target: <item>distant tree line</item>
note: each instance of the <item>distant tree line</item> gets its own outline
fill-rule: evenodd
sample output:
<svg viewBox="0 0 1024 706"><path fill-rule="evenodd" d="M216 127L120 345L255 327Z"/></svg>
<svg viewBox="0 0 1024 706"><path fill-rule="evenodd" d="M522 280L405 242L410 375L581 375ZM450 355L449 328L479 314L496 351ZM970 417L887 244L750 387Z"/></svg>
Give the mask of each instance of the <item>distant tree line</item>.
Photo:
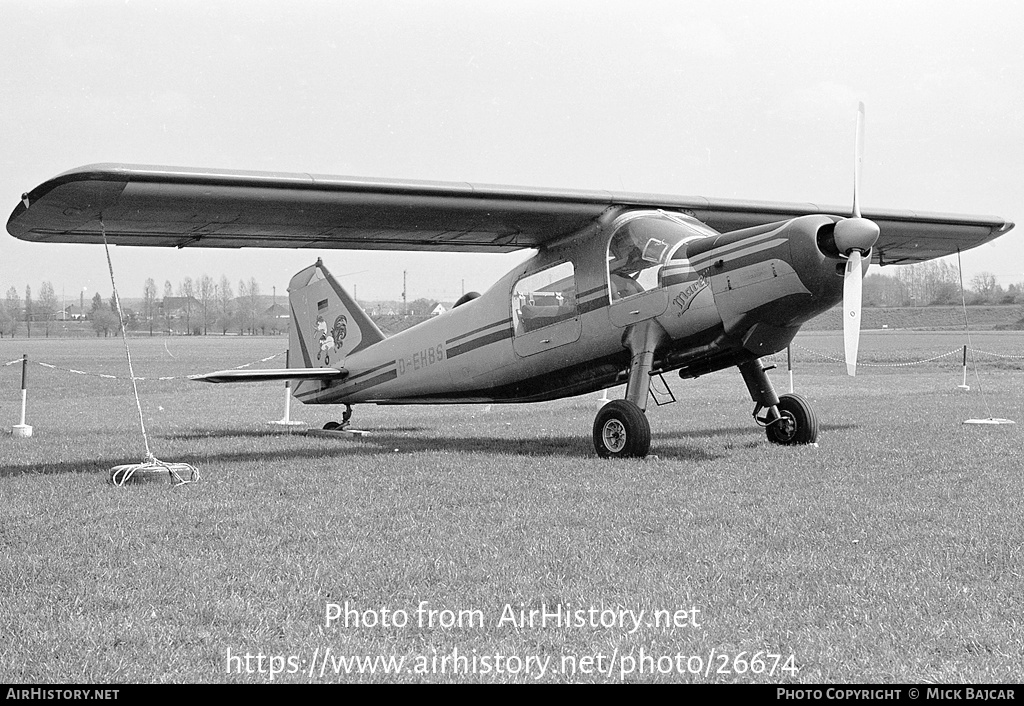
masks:
<svg viewBox="0 0 1024 706"><path fill-rule="evenodd" d="M978 273L965 283L962 297L959 269L953 265L941 259L912 265L889 267L880 270L876 267L871 268L863 283L863 305L870 307L899 307L945 305L959 305L964 301L969 305L1024 305L1024 283L1010 284L1004 289L998 282L996 276L988 272Z"/></svg>
<svg viewBox="0 0 1024 706"><path fill-rule="evenodd" d="M145 281L141 305L128 306L123 300L121 310L126 329L130 331L184 335L197 335L237 333L241 335L276 334L286 331L288 325L287 306L276 304L273 297L261 294L260 284L253 278L238 281L237 295L226 275L217 281L205 274L194 280L187 276L175 287L168 279L163 286L163 297L159 299L157 285L151 277ZM52 283L44 282L34 298L31 286L26 286L23 299L15 287L10 287L0 304L0 337L27 336L49 336L57 327L57 322L86 321L97 336L119 335L120 323L113 294L106 300L97 291L87 304L81 301L64 307L58 299Z"/></svg>
<svg viewBox="0 0 1024 706"><path fill-rule="evenodd" d="M14 336L23 327L27 335L31 335L34 327L38 335L49 336L56 312L60 306L51 282L43 282L34 298L31 287L26 285L24 301L19 295L17 289L13 286L9 288L0 304L0 336Z"/></svg>
<svg viewBox="0 0 1024 706"><path fill-rule="evenodd" d="M204 274L196 279L186 277L175 287L169 280L164 282L161 299L154 279L149 278L145 281L141 306L123 306L125 326L129 331L183 335L276 334L287 331L288 307L263 294L255 278L238 281L236 292L227 276L222 275L218 281ZM10 287L0 302L0 337L27 336L49 336L58 321L86 320L97 336L118 335L119 323L113 296L106 300L97 292L88 303L63 307L51 282L43 282L34 297L31 286L26 286L23 299L15 287ZM899 307L961 304L960 274L957 268L942 259L913 265L871 269L863 284L863 302L866 307ZM967 305L1024 305L1024 282L1002 288L994 274L983 272L972 277L963 290ZM427 299L418 299L410 303L404 314L429 315L438 303Z"/></svg>
<svg viewBox="0 0 1024 706"><path fill-rule="evenodd" d="M211 333L226 335L230 332L252 335L283 332L287 327L286 307L261 294L260 284L253 278L239 281L236 295L228 278L224 275L216 282L206 274L195 280L186 276L175 290L170 281L164 281L162 301L156 299L156 285L152 279L147 279L144 289L142 319L152 328L156 326L169 333L184 333L192 335L207 335Z"/></svg>

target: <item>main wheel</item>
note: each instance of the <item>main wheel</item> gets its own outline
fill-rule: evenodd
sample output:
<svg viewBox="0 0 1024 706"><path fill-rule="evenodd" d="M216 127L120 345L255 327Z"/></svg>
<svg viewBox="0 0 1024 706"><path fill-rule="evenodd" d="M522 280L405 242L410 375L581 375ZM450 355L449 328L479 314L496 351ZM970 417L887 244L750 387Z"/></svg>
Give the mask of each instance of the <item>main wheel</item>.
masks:
<svg viewBox="0 0 1024 706"><path fill-rule="evenodd" d="M651 438L650 425L643 411L635 404L626 400L613 400L604 406L599 412L594 422L593 433L594 446L599 456L604 458L645 457L649 451Z"/></svg>
<svg viewBox="0 0 1024 706"><path fill-rule="evenodd" d="M795 394L782 394L780 398L778 409L782 418L766 426L766 433L769 440L774 443L785 445L811 444L817 442L818 430L818 422L809 404L802 396Z"/></svg>

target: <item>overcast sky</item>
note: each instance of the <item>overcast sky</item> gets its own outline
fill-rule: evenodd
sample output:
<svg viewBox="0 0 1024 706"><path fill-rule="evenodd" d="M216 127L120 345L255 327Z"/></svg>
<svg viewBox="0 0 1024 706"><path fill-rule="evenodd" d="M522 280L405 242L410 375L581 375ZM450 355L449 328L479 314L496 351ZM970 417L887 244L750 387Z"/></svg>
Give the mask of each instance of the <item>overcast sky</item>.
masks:
<svg viewBox="0 0 1024 706"><path fill-rule="evenodd" d="M863 201L866 206L997 215L1024 222L1024 50L1024 3L943 1L769 2L522 1L347 2L79 1L2 0L0 9L0 200L5 220L23 192L70 168L98 161L615 190L846 205L851 200L855 114L859 99L868 105ZM483 290L524 256L321 252L328 267L363 299L400 298L403 270L408 270L410 298L455 299L463 288ZM283 294L291 274L313 262L317 253L279 250L163 250L120 247L112 251L122 296L139 297L146 277L177 286L183 277L256 278L265 293ZM0 290L50 281L70 298L111 293L103 251L100 247L25 243L0 234ZM963 255L965 276L992 271L1003 285L1024 281L1024 225L996 242Z"/></svg>

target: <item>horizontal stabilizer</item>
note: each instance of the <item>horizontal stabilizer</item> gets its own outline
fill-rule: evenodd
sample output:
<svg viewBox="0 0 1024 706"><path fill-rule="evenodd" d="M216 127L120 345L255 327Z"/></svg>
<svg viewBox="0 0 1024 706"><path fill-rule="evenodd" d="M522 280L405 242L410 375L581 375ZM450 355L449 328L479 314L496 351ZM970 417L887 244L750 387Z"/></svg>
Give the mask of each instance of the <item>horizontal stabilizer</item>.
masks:
<svg viewBox="0 0 1024 706"><path fill-rule="evenodd" d="M213 383L230 383L296 380L339 380L348 376L348 370L326 367L324 368L295 368L255 370L224 370L206 374L190 376L188 379Z"/></svg>

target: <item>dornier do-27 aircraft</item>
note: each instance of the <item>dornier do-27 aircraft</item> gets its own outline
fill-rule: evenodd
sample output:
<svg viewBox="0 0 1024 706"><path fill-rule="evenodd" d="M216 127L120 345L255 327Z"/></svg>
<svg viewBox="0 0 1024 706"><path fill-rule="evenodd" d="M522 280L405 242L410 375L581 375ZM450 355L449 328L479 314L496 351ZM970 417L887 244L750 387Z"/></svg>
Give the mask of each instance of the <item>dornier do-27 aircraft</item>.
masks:
<svg viewBox="0 0 1024 706"><path fill-rule="evenodd" d="M344 428L356 403L403 404L534 402L588 393L626 383L625 397L602 406L592 427L595 448L602 457L644 457L652 440L646 410L652 375L675 371L686 379L737 366L755 404L754 415L773 443L815 443L818 431L816 416L799 394L776 395L760 358L786 349L803 323L844 300L847 365L854 374L859 326L861 280L869 265L917 262L976 247L1013 228L1004 218L881 210L859 212L860 147L857 149L853 210L818 205L342 177L101 164L70 170L25 193L6 226L12 235L27 241L175 247L421 250L501 253L529 247L538 251L481 295L469 292L448 312L387 338L319 261L293 276L288 290L291 316L288 369L255 371L224 371L195 377L210 382L293 381L293 395L306 404L344 404Z"/></svg>

